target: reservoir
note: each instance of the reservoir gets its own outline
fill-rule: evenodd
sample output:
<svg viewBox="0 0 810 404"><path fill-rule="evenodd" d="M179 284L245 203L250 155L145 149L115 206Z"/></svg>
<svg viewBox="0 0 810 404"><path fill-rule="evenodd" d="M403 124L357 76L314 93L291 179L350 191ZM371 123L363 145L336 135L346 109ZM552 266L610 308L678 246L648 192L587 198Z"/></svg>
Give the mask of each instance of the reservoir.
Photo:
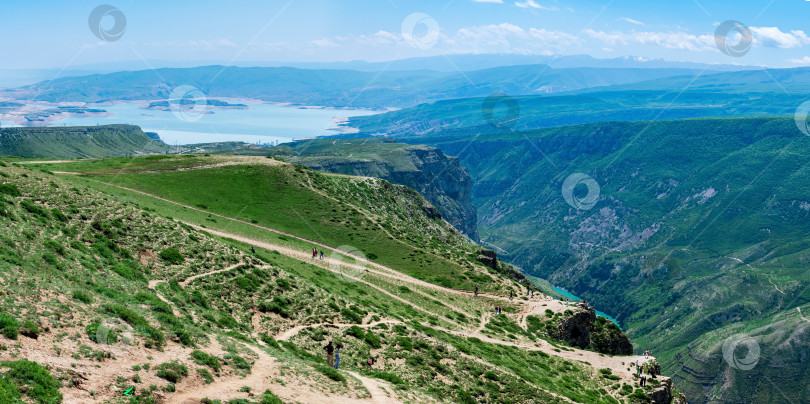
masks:
<svg viewBox="0 0 810 404"><path fill-rule="evenodd" d="M560 288L552 285L553 290L558 293L573 301L582 301L582 299L566 290ZM617 320L611 316L601 311L595 310L597 316L603 317L609 320L618 326L619 328L623 330L621 326Z"/></svg>

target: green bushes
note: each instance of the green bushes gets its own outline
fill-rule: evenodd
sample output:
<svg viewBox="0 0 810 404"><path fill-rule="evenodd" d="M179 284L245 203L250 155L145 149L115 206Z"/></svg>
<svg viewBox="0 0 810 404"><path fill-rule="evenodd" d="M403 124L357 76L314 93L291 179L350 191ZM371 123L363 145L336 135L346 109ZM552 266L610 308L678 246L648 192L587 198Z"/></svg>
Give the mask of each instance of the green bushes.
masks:
<svg viewBox="0 0 810 404"><path fill-rule="evenodd" d="M211 355L199 350L194 350L191 354L191 358L195 363L209 367L217 373L221 371L222 364L221 360L215 356Z"/></svg>
<svg viewBox="0 0 810 404"><path fill-rule="evenodd" d="M345 335L353 336L354 337L362 340L364 337L365 333L361 327L354 325L349 328L345 333Z"/></svg>
<svg viewBox="0 0 810 404"><path fill-rule="evenodd" d="M37 324L27 319L22 325L20 329L20 334L26 337L34 339L38 339L39 333L39 329Z"/></svg>
<svg viewBox="0 0 810 404"><path fill-rule="evenodd" d="M121 305L115 304L105 305L105 310L115 315L122 320L126 322L149 338L158 349L162 349L166 342L165 337L162 332L149 324L147 320L135 312Z"/></svg>
<svg viewBox="0 0 810 404"><path fill-rule="evenodd" d="M275 348L280 349L280 347L277 341L266 333L260 333L259 336L260 340L266 344L267 346Z"/></svg>
<svg viewBox="0 0 810 404"><path fill-rule="evenodd" d="M378 336L370 331L369 331L365 334L364 339L364 341L374 349L378 349L382 347L381 342L379 336Z"/></svg>
<svg viewBox="0 0 810 404"><path fill-rule="evenodd" d="M14 340L16 340L18 336L19 332L19 325L17 319L9 315L4 313L0 313L0 333L7 338Z"/></svg>
<svg viewBox="0 0 810 404"><path fill-rule="evenodd" d="M240 356L235 354L227 354L224 358L227 363L237 369L240 369L250 371L252 366L249 362Z"/></svg>
<svg viewBox="0 0 810 404"><path fill-rule="evenodd" d="M0 194L7 195L13 197L18 197L23 195L17 186L13 184L0 184Z"/></svg>
<svg viewBox="0 0 810 404"><path fill-rule="evenodd" d="M213 383L214 379L210 372L207 369L203 368L199 368L195 371L204 379L205 384L209 384Z"/></svg>
<svg viewBox="0 0 810 404"><path fill-rule="evenodd" d="M395 374L379 371L375 371L372 375L377 378L387 381L392 384L397 385L404 385L405 383L402 378Z"/></svg>
<svg viewBox="0 0 810 404"><path fill-rule="evenodd" d="M316 370L328 377L330 379L339 382L346 383L345 377L337 370L331 367L321 365L316 367Z"/></svg>
<svg viewBox="0 0 810 404"><path fill-rule="evenodd" d="M89 304L93 303L94 299L91 295L85 292L80 290L77 290L73 292L72 296L74 300L84 303Z"/></svg>
<svg viewBox="0 0 810 404"><path fill-rule="evenodd" d="M43 219L49 219L49 214L41 207L32 203L28 200L23 200L20 204L25 210Z"/></svg>
<svg viewBox="0 0 810 404"><path fill-rule="evenodd" d="M188 375L188 370L186 366L176 361L164 363L156 367L157 371L156 375L172 383L176 383L178 382Z"/></svg>
<svg viewBox="0 0 810 404"><path fill-rule="evenodd" d="M362 317L356 312L347 308L343 308L341 311L341 315L349 322L358 324L362 323Z"/></svg>
<svg viewBox="0 0 810 404"><path fill-rule="evenodd" d="M282 278L277 278L276 280L276 284L283 290L289 291L291 288L290 282L286 279Z"/></svg>
<svg viewBox="0 0 810 404"><path fill-rule="evenodd" d="M180 252L179 250L173 247L170 247L163 250L159 253L159 257L167 263L171 265L177 265L182 264L185 260L184 256Z"/></svg>
<svg viewBox="0 0 810 404"><path fill-rule="evenodd" d="M289 309L289 305L291 304L291 300L287 298L279 296L275 296L271 302L264 301L258 304L258 309L260 312L265 313L271 312L279 315L284 318L290 318Z"/></svg>
<svg viewBox="0 0 810 404"><path fill-rule="evenodd" d="M52 376L48 370L37 363L25 360L18 361L8 361L0 363L0 370L9 369L3 373L3 380L8 383L0 384L0 399L4 395L19 398L20 391L27 396L33 401L42 404L56 404L62 402L62 396L59 390L59 382ZM1 401L12 403L17 401L12 399L8 401ZM16 388L17 395L14 394Z"/></svg>
<svg viewBox="0 0 810 404"><path fill-rule="evenodd" d="M259 404L283 404L283 402L274 394L269 390L265 390L265 391L262 395Z"/></svg>

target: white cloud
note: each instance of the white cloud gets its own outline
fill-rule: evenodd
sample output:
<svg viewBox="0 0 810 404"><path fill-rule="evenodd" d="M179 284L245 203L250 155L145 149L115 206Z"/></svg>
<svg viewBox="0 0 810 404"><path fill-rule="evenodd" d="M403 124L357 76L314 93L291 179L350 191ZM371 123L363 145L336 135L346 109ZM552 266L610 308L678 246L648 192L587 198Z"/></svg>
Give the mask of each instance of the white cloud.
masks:
<svg viewBox="0 0 810 404"><path fill-rule="evenodd" d="M546 10L555 11L559 9L556 7L550 7L544 6L539 4L533 0L526 0L522 2L517 1L513 4L518 7L523 8L529 8Z"/></svg>
<svg viewBox="0 0 810 404"><path fill-rule="evenodd" d="M493 3L502 4L503 2L503 0L472 0L473 2L482 3Z"/></svg>
<svg viewBox="0 0 810 404"><path fill-rule="evenodd" d="M810 56L806 56L800 59L789 59L788 61L793 64L799 65L806 66L810 65ZM810 1L810 0L806 0L809 1Z"/></svg>
<svg viewBox="0 0 810 404"><path fill-rule="evenodd" d="M623 17L619 19L635 25L641 25L641 26L645 25L644 23L638 20L633 19L628 17Z"/></svg>
<svg viewBox="0 0 810 404"><path fill-rule="evenodd" d="M310 45L317 47L324 48L335 48L340 47L340 44L329 38L325 38L321 39L310 41Z"/></svg>
<svg viewBox="0 0 810 404"><path fill-rule="evenodd" d="M618 31L612 32L597 31L589 29L585 29L584 33L592 38L603 42L611 46L619 45L640 44L654 44L669 49L674 49L694 51L698 51L717 50L713 36L708 34L702 35L695 35L682 32L622 32Z"/></svg>
<svg viewBox="0 0 810 404"><path fill-rule="evenodd" d="M784 48L782 49L800 47L806 44L810 44L810 40L803 30L795 30L788 32L783 32L777 27L750 27L751 32L754 34L755 44L760 44L765 47Z"/></svg>

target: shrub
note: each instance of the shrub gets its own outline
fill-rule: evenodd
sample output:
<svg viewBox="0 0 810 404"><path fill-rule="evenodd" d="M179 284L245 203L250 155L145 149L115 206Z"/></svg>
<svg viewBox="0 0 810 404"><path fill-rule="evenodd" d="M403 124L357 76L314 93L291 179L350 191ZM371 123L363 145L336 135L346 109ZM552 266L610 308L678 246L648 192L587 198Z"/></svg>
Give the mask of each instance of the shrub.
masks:
<svg viewBox="0 0 810 404"><path fill-rule="evenodd" d="M29 338L38 339L39 331L37 324L27 319L23 324L20 330L20 334Z"/></svg>
<svg viewBox="0 0 810 404"><path fill-rule="evenodd" d="M265 391L262 395L259 404L283 404L281 400L274 394L269 390L265 390Z"/></svg>
<svg viewBox="0 0 810 404"><path fill-rule="evenodd" d="M41 207L32 203L28 200L23 200L20 204L25 210L35 215L45 219L49 218L48 212Z"/></svg>
<svg viewBox="0 0 810 404"><path fill-rule="evenodd" d="M18 321L13 317L9 315L4 313L0 313L0 334L4 335L5 337L13 340L17 339L19 332L19 328Z"/></svg>
<svg viewBox="0 0 810 404"><path fill-rule="evenodd" d="M188 376L188 370L186 366L176 361L164 363L156 367L157 371L157 376L166 380L172 383L176 383L180 381L184 377Z"/></svg>
<svg viewBox="0 0 810 404"><path fill-rule="evenodd" d="M185 260L184 256L180 252L179 250L173 247L170 247L163 250L159 253L159 257L166 262L171 265L177 265L182 264Z"/></svg>
<svg viewBox="0 0 810 404"><path fill-rule="evenodd" d="M214 379L210 372L207 369L203 368L199 368L195 371L204 379L206 385L207 384L213 383Z"/></svg>
<svg viewBox="0 0 810 404"><path fill-rule="evenodd" d="M260 333L259 336L260 340L264 342L267 345L274 348L280 348L280 347L277 341L273 338L265 333Z"/></svg>
<svg viewBox="0 0 810 404"><path fill-rule="evenodd" d="M235 368L240 369L246 370L250 371L252 365L246 360L240 356L233 354L225 355L225 360L229 362L229 364Z"/></svg>
<svg viewBox="0 0 810 404"><path fill-rule="evenodd" d="M346 335L352 336L358 339L363 339L365 335L365 333L362 328L358 327L360 326L353 325L345 332L345 336Z"/></svg>
<svg viewBox="0 0 810 404"><path fill-rule="evenodd" d="M0 184L0 194L9 195L7 196L18 197L23 195L17 186L13 184Z"/></svg>
<svg viewBox="0 0 810 404"><path fill-rule="evenodd" d="M84 303L88 304L93 303L94 299L91 295L83 291L79 290L73 292L72 296L74 300Z"/></svg>
<svg viewBox="0 0 810 404"><path fill-rule="evenodd" d="M362 323L362 317L354 311L351 310L347 308L345 308L341 310L341 314L348 322L353 323L358 323L356 324Z"/></svg>
<svg viewBox="0 0 810 404"><path fill-rule="evenodd" d="M211 368L216 372L219 373L221 369L222 365L221 360L215 356L211 355L199 350L195 350L191 353L191 357L194 362L198 364L207 366Z"/></svg>
<svg viewBox="0 0 810 404"><path fill-rule="evenodd" d="M291 288L290 283L287 279L281 278L277 278L276 281L277 284L281 289L286 290L290 290Z"/></svg>
<svg viewBox="0 0 810 404"><path fill-rule="evenodd" d="M377 371L373 373L373 376L389 382L389 383L397 385L403 385L406 383L398 375L386 372Z"/></svg>
<svg viewBox="0 0 810 404"><path fill-rule="evenodd" d="M330 379L339 382L346 383L346 378L335 369L331 367L321 365L316 367L316 371L317 370L326 376Z"/></svg>
<svg viewBox="0 0 810 404"><path fill-rule="evenodd" d="M373 348L377 349L381 348L381 344L380 339L377 335L370 331L365 334L364 341Z"/></svg>
<svg viewBox="0 0 810 404"><path fill-rule="evenodd" d="M35 362L24 360L18 361L8 361L0 363L0 367L9 369L3 375L4 379L28 396L32 401L44 404L52 404L61 403L62 399L62 395L59 391L60 384L50 373L47 369ZM14 400L2 402L16 402ZM1 387L0 390L9 390Z"/></svg>

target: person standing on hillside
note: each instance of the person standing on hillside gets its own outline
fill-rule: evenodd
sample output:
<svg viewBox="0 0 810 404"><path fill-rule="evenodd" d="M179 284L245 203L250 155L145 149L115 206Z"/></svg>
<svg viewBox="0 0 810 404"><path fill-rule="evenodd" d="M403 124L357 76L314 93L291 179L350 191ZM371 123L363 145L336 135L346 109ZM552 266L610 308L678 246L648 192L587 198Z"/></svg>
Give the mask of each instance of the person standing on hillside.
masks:
<svg viewBox="0 0 810 404"><path fill-rule="evenodd" d="M320 251L320 260L323 260L324 258L324 252L322 248Z"/></svg>
<svg viewBox="0 0 810 404"><path fill-rule="evenodd" d="M339 369L340 357L340 353L343 348L343 347L342 343L338 343L336 347L335 348L335 360L334 367L335 369Z"/></svg>
<svg viewBox="0 0 810 404"><path fill-rule="evenodd" d="M324 348L327 354L327 365L331 367L334 367L335 360L334 355L334 348L333 343L331 340Z"/></svg>
<svg viewBox="0 0 810 404"><path fill-rule="evenodd" d="M478 295L479 287L477 286L475 286L474 296L477 297Z"/></svg>
<svg viewBox="0 0 810 404"><path fill-rule="evenodd" d="M514 291L510 289L510 302L513 299Z"/></svg>

